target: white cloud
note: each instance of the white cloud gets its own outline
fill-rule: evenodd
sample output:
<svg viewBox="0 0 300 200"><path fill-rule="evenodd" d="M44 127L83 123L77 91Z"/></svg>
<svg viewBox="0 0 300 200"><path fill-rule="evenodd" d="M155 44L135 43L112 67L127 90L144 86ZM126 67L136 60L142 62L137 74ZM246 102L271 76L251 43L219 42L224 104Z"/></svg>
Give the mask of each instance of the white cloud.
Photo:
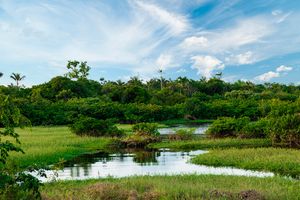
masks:
<svg viewBox="0 0 300 200"><path fill-rule="evenodd" d="M170 67L172 61L172 57L171 55L161 54L156 61L157 66L158 64L159 69L165 70L166 69Z"/></svg>
<svg viewBox="0 0 300 200"><path fill-rule="evenodd" d="M184 48L197 48L195 49L200 48L207 47L208 45L208 40L207 38L202 36L198 37L194 36L189 37L185 38L181 45Z"/></svg>
<svg viewBox="0 0 300 200"><path fill-rule="evenodd" d="M241 65L254 63L255 61L255 59L253 55L253 52L249 51L248 52L236 55L231 55L231 56L226 58L226 61L231 64Z"/></svg>
<svg viewBox="0 0 300 200"><path fill-rule="evenodd" d="M135 1L136 4L145 11L156 20L168 26L174 34L180 34L188 29L189 25L188 24L188 20L184 16L170 12L154 4L150 4L143 1Z"/></svg>
<svg viewBox="0 0 300 200"><path fill-rule="evenodd" d="M293 70L293 68L288 66L282 65L276 68L276 72L285 72Z"/></svg>
<svg viewBox="0 0 300 200"><path fill-rule="evenodd" d="M194 62L192 66L192 69L197 69L199 75L202 75L206 77L211 77L213 72L216 70L223 70L225 67L225 65L218 59L212 56L194 56L190 58L194 61Z"/></svg>
<svg viewBox="0 0 300 200"><path fill-rule="evenodd" d="M264 81L269 81L274 78L276 78L280 76L280 73L271 71L270 70L269 72L262 74L256 77L255 76L255 80Z"/></svg>
<svg viewBox="0 0 300 200"><path fill-rule="evenodd" d="M200 52L204 52L212 54L227 53L231 51L240 50L240 48L247 45L256 43L261 42L262 39L273 32L273 28L268 20L262 17L255 17L238 21L235 25L224 29L219 29L208 32L201 32L197 34L200 36L194 36L186 38L180 46L185 47L186 41L189 41L189 43L201 43L202 45L198 45L196 50ZM204 45L209 40L209 48ZM193 51L196 49L192 49Z"/></svg>

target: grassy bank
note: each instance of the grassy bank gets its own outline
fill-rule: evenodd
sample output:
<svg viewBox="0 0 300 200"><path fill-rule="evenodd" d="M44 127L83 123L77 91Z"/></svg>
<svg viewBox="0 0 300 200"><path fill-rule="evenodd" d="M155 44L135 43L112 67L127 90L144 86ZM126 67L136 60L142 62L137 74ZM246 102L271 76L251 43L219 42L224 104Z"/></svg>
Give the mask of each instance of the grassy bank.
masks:
<svg viewBox="0 0 300 200"><path fill-rule="evenodd" d="M55 163L62 159L69 159L80 154L93 151L105 149L108 144L110 143L111 139L107 138L81 137L77 136L71 132L67 127L32 127L34 128L21 129L17 129L16 132L20 134L21 146L25 153L26 154L18 153L11 153L11 157L9 159L9 163L15 163L18 167L23 168L36 164L38 166L43 166Z"/></svg>
<svg viewBox="0 0 300 200"><path fill-rule="evenodd" d="M42 188L43 197L48 200L53 199L80 199L84 200L99 199L121 200L134 199L168 199L172 200L177 199L230 199L240 199L239 194L251 195L258 198L248 198L251 199L264 199L259 197L263 197L266 199L287 199L292 200L300 199L300 191L299 182L278 177L270 178L262 178L227 176L203 175L183 175L181 176L159 176L151 177L147 176L141 177L134 177L118 179L108 179L81 181L75 181L59 182L47 184ZM247 190L253 190L247 192Z"/></svg>
<svg viewBox="0 0 300 200"><path fill-rule="evenodd" d="M192 159L192 162L196 164L203 164L213 166L231 166L245 169L256 170L270 171L282 175L287 175L300 178L300 150L291 149L271 148L250 148L246 149L218 149L210 150L209 153L200 155ZM300 189L300 183L299 186Z"/></svg>
<svg viewBox="0 0 300 200"><path fill-rule="evenodd" d="M232 138L218 139L212 139L198 138L198 139L187 141L165 141L160 143L150 144L148 147L157 149L162 148L168 148L180 150L199 149L224 148L230 148L232 147L237 148L266 147L270 147L271 145L271 141L267 139L236 139Z"/></svg>

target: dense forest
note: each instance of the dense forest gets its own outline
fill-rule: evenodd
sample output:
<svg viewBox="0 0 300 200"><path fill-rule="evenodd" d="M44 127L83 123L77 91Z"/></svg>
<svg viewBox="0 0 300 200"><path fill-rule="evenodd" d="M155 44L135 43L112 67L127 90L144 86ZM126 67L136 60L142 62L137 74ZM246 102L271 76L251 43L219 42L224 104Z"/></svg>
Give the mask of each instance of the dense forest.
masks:
<svg viewBox="0 0 300 200"><path fill-rule="evenodd" d="M89 67L84 62L83 67L87 67L86 72L80 71L80 63L77 62L78 69L69 67L70 71L67 75L54 77L48 82L28 88L22 87L18 84L23 78L19 73L12 76L17 83L0 87L0 92L6 95L10 95L21 109L21 113L29 119L33 125L64 125L73 123L74 119L81 115L90 116L99 119L108 119L113 118L120 122L132 123L139 122L152 122L173 119L185 118L192 119L216 119L219 117L248 117L252 120L256 120L262 117L295 113L299 113L300 93L300 86L279 84L275 83L255 84L251 82L238 81L233 83L224 82L220 73L209 79L203 78L199 80L189 79L185 77L179 77L175 80L167 80L163 78L153 78L149 81L145 82L137 77L132 77L128 82L116 81L109 81L101 78L99 82L87 79ZM15 80L15 75L19 76Z"/></svg>
<svg viewBox="0 0 300 200"><path fill-rule="evenodd" d="M19 108L23 116L27 117L32 125L72 125L80 118L89 117L88 121L99 120L112 120L116 123L128 123L133 124L141 122L156 122L168 120L183 119L190 120L209 119L216 120L208 131L213 136L232 136L256 138L270 136L274 142L283 142L291 146L299 146L299 139L300 86L275 83L256 84L251 82L239 81L232 83L223 81L221 73L209 79L203 78L195 80L184 77L179 77L175 80L161 78L153 78L146 82L134 76L128 82L106 80L102 78L98 81L88 79L90 67L85 62L69 61L67 65L69 72L62 76L54 77L48 82L28 88L22 87L19 83L26 77L14 72L11 76L15 83L8 86L1 86L0 90L2 94L10 96Z"/></svg>

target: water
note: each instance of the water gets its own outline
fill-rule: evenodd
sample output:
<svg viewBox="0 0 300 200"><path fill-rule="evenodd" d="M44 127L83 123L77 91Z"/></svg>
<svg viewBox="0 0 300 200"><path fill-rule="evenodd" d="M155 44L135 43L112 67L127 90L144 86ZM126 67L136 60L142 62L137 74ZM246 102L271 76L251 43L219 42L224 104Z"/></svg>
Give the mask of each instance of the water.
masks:
<svg viewBox="0 0 300 200"><path fill-rule="evenodd" d="M210 124L201 124L199 125L178 125L173 127L167 128L161 128L158 130L160 133L162 135L175 134L176 130L180 129L189 128L195 128L195 134L201 135L199 134L204 134L207 129L208 129L209 125Z"/></svg>
<svg viewBox="0 0 300 200"><path fill-rule="evenodd" d="M66 163L63 169L55 172L51 171L47 171L48 179L40 178L40 180L44 182L49 181L54 178L54 174L58 175L54 179L61 180L79 180L95 178L102 178L110 176L115 177L124 177L138 175L165 175L188 174L205 174L230 175L264 177L274 176L274 173L260 172L240 169L227 167L211 167L203 165L196 165L189 162L189 161L193 156L206 153L207 151L200 150L187 152L175 152L164 149L157 151L136 150L119 153L115 153L111 154L102 152L95 154L82 155Z"/></svg>

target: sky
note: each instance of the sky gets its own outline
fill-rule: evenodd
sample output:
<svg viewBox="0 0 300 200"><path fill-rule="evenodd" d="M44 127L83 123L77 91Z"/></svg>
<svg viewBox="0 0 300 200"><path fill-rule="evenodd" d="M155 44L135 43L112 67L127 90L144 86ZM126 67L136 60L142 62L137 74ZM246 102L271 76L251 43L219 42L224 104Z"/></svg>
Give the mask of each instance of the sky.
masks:
<svg viewBox="0 0 300 200"><path fill-rule="evenodd" d="M166 0L28 0L0 0L0 72L5 74L0 80L0 84L7 85L13 81L9 78L11 73L20 73L26 76L22 84L29 86L42 83L48 81L55 76L63 75L67 72L66 65L68 60L87 61L91 69L89 78L97 80L103 77L108 80L128 80L133 76L137 76L145 81L159 76L158 70L162 68L164 77L174 79L180 76L185 76L196 80L205 77L209 78L217 73L222 72L224 80L232 82L238 80L251 81L257 83L272 82L300 84L300 1L296 0Z"/></svg>

